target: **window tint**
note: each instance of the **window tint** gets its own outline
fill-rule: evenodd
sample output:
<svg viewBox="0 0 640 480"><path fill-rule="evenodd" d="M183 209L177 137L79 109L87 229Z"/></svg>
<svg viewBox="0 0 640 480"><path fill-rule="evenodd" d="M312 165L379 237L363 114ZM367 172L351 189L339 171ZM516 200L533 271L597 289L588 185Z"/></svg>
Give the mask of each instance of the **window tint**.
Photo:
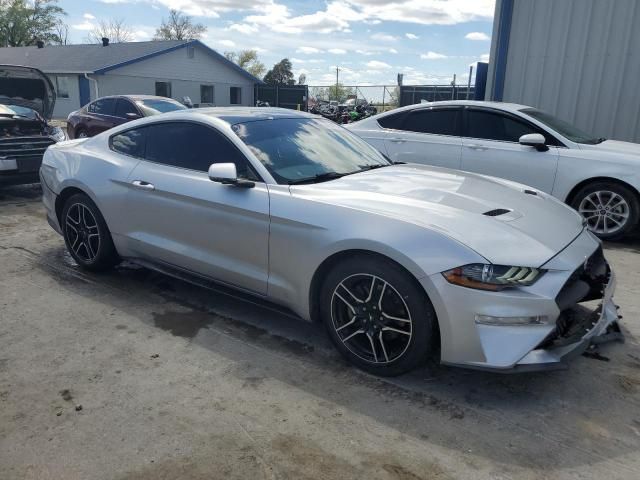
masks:
<svg viewBox="0 0 640 480"><path fill-rule="evenodd" d="M139 114L137 110L133 104L129 100L123 99L118 99L116 107L115 116L122 118L127 118L127 114L130 113Z"/></svg>
<svg viewBox="0 0 640 480"><path fill-rule="evenodd" d="M405 112L396 114L388 115L378 119L378 123L384 128L395 129L400 129L403 121L406 116Z"/></svg>
<svg viewBox="0 0 640 480"><path fill-rule="evenodd" d="M155 95L170 98L171 96L171 83L169 82L155 82Z"/></svg>
<svg viewBox="0 0 640 480"><path fill-rule="evenodd" d="M542 133L537 129L525 123L499 113L476 110L468 110L468 129L467 136L473 138L504 141L513 142L517 143L522 135L533 133Z"/></svg>
<svg viewBox="0 0 640 480"><path fill-rule="evenodd" d="M461 115L461 109L424 109L411 112L406 118L401 128L403 130L415 132L443 135L458 135Z"/></svg>
<svg viewBox="0 0 640 480"><path fill-rule="evenodd" d="M234 105L238 105L241 104L241 88L239 87L230 87L230 104Z"/></svg>
<svg viewBox="0 0 640 480"><path fill-rule="evenodd" d="M111 138L111 148L115 151L124 154L142 158L144 156L145 142L145 128L139 128L126 131L116 135Z"/></svg>
<svg viewBox="0 0 640 480"><path fill-rule="evenodd" d="M211 104L215 103L214 102L214 87L211 85L201 85L200 87L201 101L200 103Z"/></svg>
<svg viewBox="0 0 640 480"><path fill-rule="evenodd" d="M89 111L93 113L104 115L114 115L115 107L116 103L116 99L112 98L103 98L96 101L89 105Z"/></svg>
<svg viewBox="0 0 640 480"><path fill-rule="evenodd" d="M247 179L258 180L243 154L222 134L207 126L195 123L185 122L166 122L146 127L147 141L145 156L147 160L172 166L205 172L207 172L211 163L236 163L238 177Z"/></svg>

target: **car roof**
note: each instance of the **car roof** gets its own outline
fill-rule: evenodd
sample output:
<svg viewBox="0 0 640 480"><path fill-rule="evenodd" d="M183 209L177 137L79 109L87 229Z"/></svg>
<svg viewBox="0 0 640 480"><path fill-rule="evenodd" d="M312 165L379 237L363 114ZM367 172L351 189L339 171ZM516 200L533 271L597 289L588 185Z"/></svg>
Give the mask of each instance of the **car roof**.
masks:
<svg viewBox="0 0 640 480"><path fill-rule="evenodd" d="M217 118L229 124L234 124L252 121L291 118L318 118L318 116L301 111L282 108L268 107L207 107L205 108L199 108L184 110L177 112L181 115L186 115L193 113Z"/></svg>
<svg viewBox="0 0 640 480"><path fill-rule="evenodd" d="M135 94L133 95L110 95L102 96L95 100L94 101L103 99L108 98L127 98L133 100L145 100L149 99L171 101L176 102L177 100L171 98L159 96L139 94Z"/></svg>
<svg viewBox="0 0 640 480"><path fill-rule="evenodd" d="M419 103L405 106L385 112L383 115L391 114L420 108L444 106L473 106L495 108L507 111L519 111L526 108L532 108L532 107L520 104L512 103L489 101L463 100L451 100L447 101L442 101Z"/></svg>

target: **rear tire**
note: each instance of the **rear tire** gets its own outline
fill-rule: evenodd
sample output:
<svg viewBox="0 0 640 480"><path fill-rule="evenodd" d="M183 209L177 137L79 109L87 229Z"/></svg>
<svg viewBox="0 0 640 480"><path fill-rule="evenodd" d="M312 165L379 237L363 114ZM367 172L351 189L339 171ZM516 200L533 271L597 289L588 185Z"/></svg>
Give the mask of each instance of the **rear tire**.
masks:
<svg viewBox="0 0 640 480"><path fill-rule="evenodd" d="M382 257L363 255L358 255L342 262L334 267L325 278L320 292L320 314L330 337L338 351L350 362L362 369L379 376L395 376L410 371L426 361L428 357L436 352L435 343L437 328L436 314L427 296L415 279L397 264Z"/></svg>
<svg viewBox="0 0 640 480"><path fill-rule="evenodd" d="M84 138L88 138L89 136L86 130L82 128L80 128L76 130L75 134L75 138L77 139Z"/></svg>
<svg viewBox="0 0 640 480"><path fill-rule="evenodd" d="M117 264L120 260L114 246L110 232L103 217L95 204L86 194L73 194L65 203L62 212L60 221L67 250L74 259L82 268L93 271L100 271L108 269Z"/></svg>
<svg viewBox="0 0 640 480"><path fill-rule="evenodd" d="M612 182L598 181L589 184L580 189L572 198L571 206L579 212L587 221L588 228L596 235L603 240L618 240L636 228L640 214L640 206L636 192L625 186Z"/></svg>

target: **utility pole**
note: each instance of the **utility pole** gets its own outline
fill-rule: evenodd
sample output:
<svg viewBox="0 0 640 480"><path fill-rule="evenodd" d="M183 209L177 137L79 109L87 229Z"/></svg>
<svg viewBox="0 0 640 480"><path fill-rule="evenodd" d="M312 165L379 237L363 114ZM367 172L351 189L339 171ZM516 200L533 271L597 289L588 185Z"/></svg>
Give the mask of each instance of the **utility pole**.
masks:
<svg viewBox="0 0 640 480"><path fill-rule="evenodd" d="M339 87L339 68L340 67L336 66L336 89L335 93L336 97L336 101L340 102L339 101L339 93L338 95Z"/></svg>

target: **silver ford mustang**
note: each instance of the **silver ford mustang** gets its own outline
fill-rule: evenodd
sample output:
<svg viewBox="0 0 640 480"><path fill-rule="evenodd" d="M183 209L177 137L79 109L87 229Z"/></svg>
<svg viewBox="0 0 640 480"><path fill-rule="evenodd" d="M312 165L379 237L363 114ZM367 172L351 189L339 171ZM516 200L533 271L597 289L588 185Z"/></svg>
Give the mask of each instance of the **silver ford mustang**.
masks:
<svg viewBox="0 0 640 480"><path fill-rule="evenodd" d="M134 121L91 138L58 143L47 150L40 173L49 224L63 236L69 252L81 267L102 271L124 259L185 279L211 279L286 306L305 320L323 321L336 348L351 362L378 375L396 375L416 367L430 355L447 364L500 371L529 370L559 367L569 355L580 353L593 342L619 335L617 311L612 299L616 282L597 239L586 230L579 214L544 193L506 180L421 165L395 164L347 130L312 115L281 109L224 108L181 111Z"/></svg>

